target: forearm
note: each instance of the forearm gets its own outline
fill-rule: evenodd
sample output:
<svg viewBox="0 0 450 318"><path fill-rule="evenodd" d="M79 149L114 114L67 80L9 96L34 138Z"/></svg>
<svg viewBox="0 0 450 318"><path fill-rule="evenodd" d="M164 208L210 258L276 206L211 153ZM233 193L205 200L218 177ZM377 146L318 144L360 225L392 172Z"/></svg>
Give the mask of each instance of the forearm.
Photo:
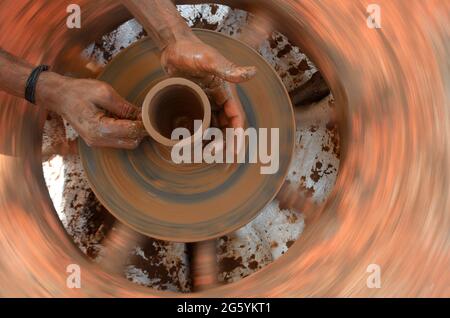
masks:
<svg viewBox="0 0 450 318"><path fill-rule="evenodd" d="M18 97L24 97L25 88L26 82L32 70L32 66L26 62L17 58L6 52L0 48L0 90L6 91L8 93Z"/></svg>
<svg viewBox="0 0 450 318"><path fill-rule="evenodd" d="M24 98L25 94L25 89L27 80L33 70L33 66L27 62L16 57L8 53L0 48L0 90L8 93L17 97ZM59 86L61 82L62 76L52 72L43 72L40 76L36 86L36 104L47 107L45 101L55 90L55 88Z"/></svg>
<svg viewBox="0 0 450 318"><path fill-rule="evenodd" d="M162 50L171 43L181 38L191 37L196 38L192 32L178 12L171 0L121 0L122 2L133 15L143 26L149 35L154 40L158 47Z"/></svg>

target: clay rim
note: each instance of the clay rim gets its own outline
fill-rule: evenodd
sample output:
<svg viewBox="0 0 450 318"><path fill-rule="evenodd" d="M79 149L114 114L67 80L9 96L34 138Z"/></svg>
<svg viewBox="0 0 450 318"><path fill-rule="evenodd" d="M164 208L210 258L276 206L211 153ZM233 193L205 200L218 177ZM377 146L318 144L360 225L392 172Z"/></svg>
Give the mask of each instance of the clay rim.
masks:
<svg viewBox="0 0 450 318"><path fill-rule="evenodd" d="M205 130L210 127L211 117L211 104L206 94L200 86L193 82L184 78L175 77L163 80L154 86L147 94L143 103L142 110L142 118L145 129L156 142L168 147L172 147L180 143L185 144L191 144L200 139L201 139ZM196 94L200 101L203 109L202 127L196 131L191 137L181 140L172 140L160 134L153 125L149 116L149 110L152 100L159 92L168 87L178 85L187 87Z"/></svg>

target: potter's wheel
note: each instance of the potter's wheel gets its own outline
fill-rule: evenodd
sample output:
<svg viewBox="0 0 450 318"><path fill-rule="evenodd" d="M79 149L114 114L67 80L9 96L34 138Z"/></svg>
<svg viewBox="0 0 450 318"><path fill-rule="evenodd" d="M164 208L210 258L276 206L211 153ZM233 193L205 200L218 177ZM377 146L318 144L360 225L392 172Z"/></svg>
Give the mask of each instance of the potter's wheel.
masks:
<svg viewBox="0 0 450 318"><path fill-rule="evenodd" d="M278 30L290 36L296 45L301 45L324 74L342 113L340 120L343 159L335 189L323 209L320 218L309 220L301 239L292 245L288 252L276 262L241 281L193 295L201 297L449 297L450 276L446 274L450 265L449 224L450 201L446 191L449 187L450 173L450 109L448 101L448 32L447 26L448 6L442 1L377 1L382 9L382 29L367 28L365 11L368 1L327 1L215 0L209 2L230 4L237 8L268 16ZM0 295L7 297L111 297L178 296L173 293L163 293L130 283L117 275L112 275L84 258L67 234L56 215L43 178L40 157L41 119L46 117L40 110L10 96L2 95L0 155L0 256ZM85 48L107 30L131 17L118 1L77 1L83 9L83 27L78 31L61 26L67 17L65 1L18 1L6 0L0 2L0 44L6 49L35 63L46 62L63 71L67 69L66 47L72 47L74 42ZM79 264L82 270L82 289L69 289L66 284L68 264ZM367 288L367 269L369 264L379 264L382 270L382 288Z"/></svg>
<svg viewBox="0 0 450 318"><path fill-rule="evenodd" d="M254 79L238 86L238 92L245 111L248 127L263 128L279 128L280 136L280 159L278 173L270 175L264 175L260 173L261 164L239 164L177 165L164 157L152 139L145 140L137 150L131 151L110 149L90 148L83 142L80 143L80 153L87 176L94 192L105 207L120 220L143 234L160 239L182 242L191 242L205 240L221 236L239 228L251 221L278 192L285 178L291 160L294 144L295 126L291 102L283 84L273 69L253 50L242 43L218 33L197 30L197 34L203 41L219 50L223 55L239 65L255 65L259 72ZM124 97L140 107L149 89L166 76L161 68L158 50L149 39L144 39L119 54L106 68L99 79L109 83Z"/></svg>

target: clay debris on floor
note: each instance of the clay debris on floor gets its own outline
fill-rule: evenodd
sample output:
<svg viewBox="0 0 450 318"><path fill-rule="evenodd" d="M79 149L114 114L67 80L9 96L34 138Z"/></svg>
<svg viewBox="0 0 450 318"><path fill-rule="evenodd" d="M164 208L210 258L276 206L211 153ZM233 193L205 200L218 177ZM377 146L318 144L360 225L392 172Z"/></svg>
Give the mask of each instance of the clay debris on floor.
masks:
<svg viewBox="0 0 450 318"><path fill-rule="evenodd" d="M43 163L44 175L57 213L67 231L82 251L90 258L97 262L101 261L103 248L102 241L115 225L117 221L98 201L89 186L78 156L67 151L67 155L54 157ZM298 187L299 191L318 202L325 200L335 182L339 165L339 138L336 124L333 120L334 104L331 96L323 88L313 97L317 100L323 97L320 102L295 108L297 127L295 153L287 180ZM217 259L220 267L219 280L225 282L234 282L255 272L282 256L301 235L305 225L303 215L296 211L280 209L275 199L261 213L256 219L236 232L217 240ZM144 243L123 254L128 258L124 276L138 284L161 290L187 292L191 290L186 244L166 242L147 238ZM268 38L257 45L256 49L276 70L289 92L294 94L316 84L311 82L320 75L315 67L299 49L290 43L286 37L274 31ZM246 12L217 5L179 6L180 12L190 26L218 31L245 41L244 31L251 18ZM135 20L130 20L86 49L83 56L100 68L105 65L119 52L144 36L145 32ZM51 152L53 146L77 138L75 131L57 115L50 114L44 129L43 152Z"/></svg>

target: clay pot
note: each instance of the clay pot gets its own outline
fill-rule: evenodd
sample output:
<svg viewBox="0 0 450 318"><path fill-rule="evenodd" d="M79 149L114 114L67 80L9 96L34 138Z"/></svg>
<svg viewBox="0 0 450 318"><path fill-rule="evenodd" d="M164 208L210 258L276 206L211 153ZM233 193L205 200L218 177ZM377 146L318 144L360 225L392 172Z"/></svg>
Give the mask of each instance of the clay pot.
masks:
<svg viewBox="0 0 450 318"><path fill-rule="evenodd" d="M184 140L184 142L193 144L196 141L201 139L205 130L209 127L211 119L211 106L208 98L200 86L189 80L182 78L170 78L160 82L151 89L145 98L142 109L142 117L145 128L151 137L160 144L169 148L180 142L179 140L171 140L172 131L177 128L185 128L189 129L191 133L191 137ZM194 120L202 120L202 126L194 131Z"/></svg>

